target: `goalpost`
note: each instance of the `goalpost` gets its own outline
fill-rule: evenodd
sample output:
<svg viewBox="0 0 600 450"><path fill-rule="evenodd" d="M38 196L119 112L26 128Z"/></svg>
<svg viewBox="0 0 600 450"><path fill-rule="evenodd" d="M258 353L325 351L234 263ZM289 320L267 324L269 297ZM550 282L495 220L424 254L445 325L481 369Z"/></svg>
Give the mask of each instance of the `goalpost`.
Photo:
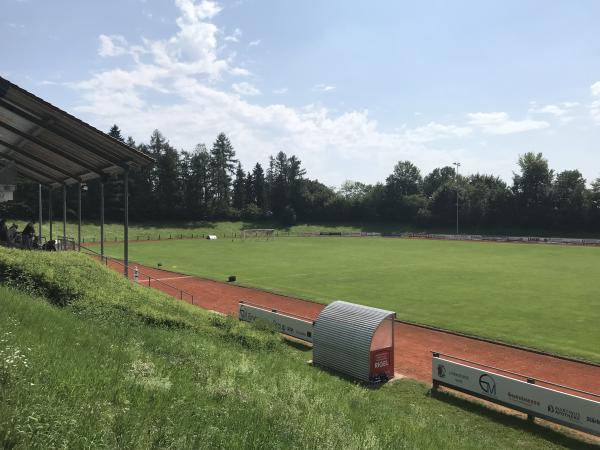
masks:
<svg viewBox="0 0 600 450"><path fill-rule="evenodd" d="M269 240L273 238L275 234L275 229L246 229L242 231L242 235L241 233L242 240L253 239L260 239Z"/></svg>

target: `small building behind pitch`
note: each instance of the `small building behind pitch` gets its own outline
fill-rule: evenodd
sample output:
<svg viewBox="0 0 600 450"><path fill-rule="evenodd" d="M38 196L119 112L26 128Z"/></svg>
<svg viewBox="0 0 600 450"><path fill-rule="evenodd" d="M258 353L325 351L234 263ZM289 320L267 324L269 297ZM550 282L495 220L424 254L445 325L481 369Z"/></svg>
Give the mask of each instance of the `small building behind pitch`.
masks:
<svg viewBox="0 0 600 450"><path fill-rule="evenodd" d="M394 377L394 312L355 304L343 301L335 301L323 309L314 325L313 346L313 365L321 367L351 377L363 382L371 383L389 380Z"/></svg>

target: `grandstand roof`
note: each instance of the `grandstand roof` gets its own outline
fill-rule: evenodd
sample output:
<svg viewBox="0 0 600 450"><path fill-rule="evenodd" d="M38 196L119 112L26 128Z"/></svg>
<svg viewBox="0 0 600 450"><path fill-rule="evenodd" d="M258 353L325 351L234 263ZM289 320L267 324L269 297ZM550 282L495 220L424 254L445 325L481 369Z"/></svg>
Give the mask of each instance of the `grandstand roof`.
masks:
<svg viewBox="0 0 600 450"><path fill-rule="evenodd" d="M108 175L121 173L128 168L137 169L153 164L154 160L145 154L117 140L5 79L0 76L0 169L13 162L20 176L51 187L82 182Z"/></svg>

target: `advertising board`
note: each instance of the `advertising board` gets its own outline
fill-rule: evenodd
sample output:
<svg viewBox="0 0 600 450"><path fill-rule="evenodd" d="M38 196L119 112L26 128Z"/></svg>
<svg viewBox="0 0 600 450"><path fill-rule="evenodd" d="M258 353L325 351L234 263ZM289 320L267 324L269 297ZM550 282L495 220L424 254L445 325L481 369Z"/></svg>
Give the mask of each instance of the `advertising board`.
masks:
<svg viewBox="0 0 600 450"><path fill-rule="evenodd" d="M248 322L253 322L257 320L261 320L273 324L278 332L309 342L313 342L313 325L312 321L302 319L276 311L240 302L239 305L239 319Z"/></svg>
<svg viewBox="0 0 600 450"><path fill-rule="evenodd" d="M600 436L600 402L537 385L442 358L434 355L432 362L432 377L434 384L449 387L522 412L576 429Z"/></svg>

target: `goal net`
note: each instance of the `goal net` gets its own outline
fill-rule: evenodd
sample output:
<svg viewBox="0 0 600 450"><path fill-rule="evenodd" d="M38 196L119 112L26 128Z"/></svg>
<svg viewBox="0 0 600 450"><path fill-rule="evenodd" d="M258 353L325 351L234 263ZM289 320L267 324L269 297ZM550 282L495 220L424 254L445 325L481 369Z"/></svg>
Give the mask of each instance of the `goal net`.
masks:
<svg viewBox="0 0 600 450"><path fill-rule="evenodd" d="M254 239L261 239L268 240L274 237L275 229L247 229L242 231L241 236L243 240Z"/></svg>

